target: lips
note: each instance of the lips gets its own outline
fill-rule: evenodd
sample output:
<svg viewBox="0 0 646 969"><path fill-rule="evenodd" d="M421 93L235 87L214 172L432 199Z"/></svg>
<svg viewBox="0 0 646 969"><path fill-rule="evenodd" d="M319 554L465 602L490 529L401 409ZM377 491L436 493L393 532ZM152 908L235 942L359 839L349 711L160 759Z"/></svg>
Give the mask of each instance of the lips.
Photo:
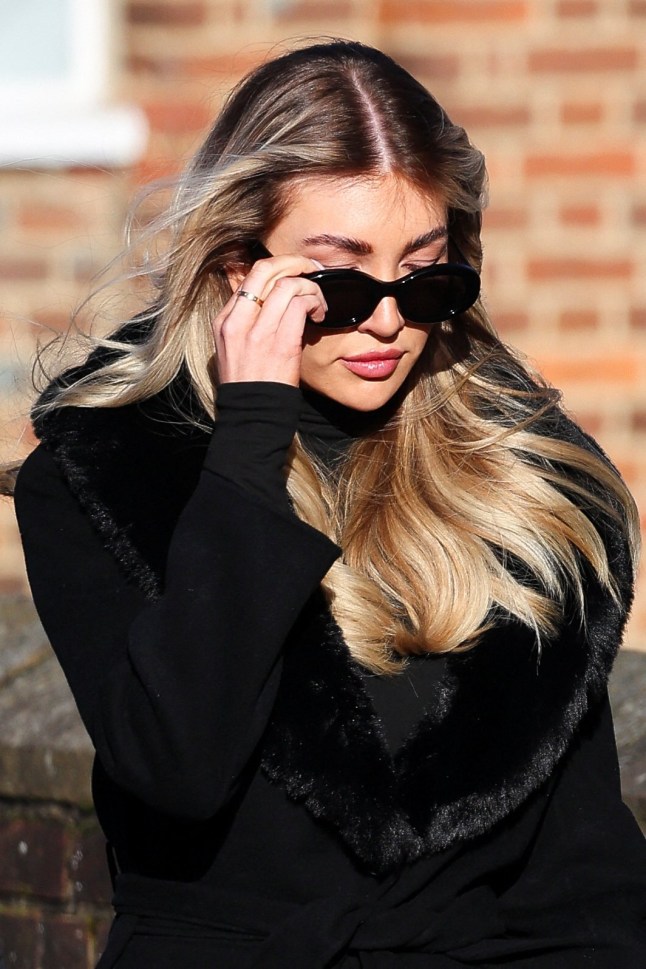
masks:
<svg viewBox="0 0 646 969"><path fill-rule="evenodd" d="M392 350L377 350L351 356L342 357L343 361L354 362L367 362L383 360L395 360L401 358L403 351L394 349Z"/></svg>
<svg viewBox="0 0 646 969"><path fill-rule="evenodd" d="M403 355L403 351L390 350L386 351L372 351L354 356L342 358L342 362L346 368L356 375L369 380L382 379L390 376L396 369L400 360Z"/></svg>

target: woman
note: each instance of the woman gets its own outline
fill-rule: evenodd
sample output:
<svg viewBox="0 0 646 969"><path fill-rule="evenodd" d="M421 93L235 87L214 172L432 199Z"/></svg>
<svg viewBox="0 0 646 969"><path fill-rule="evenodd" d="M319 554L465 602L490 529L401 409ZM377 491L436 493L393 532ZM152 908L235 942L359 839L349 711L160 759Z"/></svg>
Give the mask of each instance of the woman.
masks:
<svg viewBox="0 0 646 969"><path fill-rule="evenodd" d="M173 234L152 307L50 386L34 410L40 445L18 475L16 502L34 598L96 748L95 805L110 846L117 916L100 969L141 967L446 969L467 966L638 968L644 965L645 856L643 838L622 803L605 685L630 603L637 540L635 508L618 474L596 445L560 410L557 397L497 339L478 298L484 160L428 93L385 55L356 43L334 41L289 53L255 70L237 87L185 176L168 222Z"/></svg>

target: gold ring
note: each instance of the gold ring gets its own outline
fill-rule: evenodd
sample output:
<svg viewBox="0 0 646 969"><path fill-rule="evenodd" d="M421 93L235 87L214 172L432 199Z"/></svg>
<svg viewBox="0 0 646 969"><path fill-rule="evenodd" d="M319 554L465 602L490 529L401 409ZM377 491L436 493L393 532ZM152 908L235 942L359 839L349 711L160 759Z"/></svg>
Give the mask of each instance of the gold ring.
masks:
<svg viewBox="0 0 646 969"><path fill-rule="evenodd" d="M240 290L237 295L239 297L243 297L247 299L257 303L261 307L263 306L264 300L250 292L244 290Z"/></svg>

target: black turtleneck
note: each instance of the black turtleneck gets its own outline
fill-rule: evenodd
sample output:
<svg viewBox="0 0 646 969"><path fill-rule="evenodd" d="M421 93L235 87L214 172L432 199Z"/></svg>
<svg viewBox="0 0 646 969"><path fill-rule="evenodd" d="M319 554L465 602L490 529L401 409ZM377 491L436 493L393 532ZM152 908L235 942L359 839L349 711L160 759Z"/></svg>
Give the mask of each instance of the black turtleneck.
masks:
<svg viewBox="0 0 646 969"><path fill-rule="evenodd" d="M376 411L362 412L345 406L319 393L306 388L301 390L301 410L297 429L308 449L330 470L345 453L353 441L384 425L395 410L395 405L390 401Z"/></svg>
<svg viewBox="0 0 646 969"><path fill-rule="evenodd" d="M277 381L223 383L218 390L218 418L206 461L208 467L235 482L286 515L294 515L286 489L284 468L287 452L297 431L310 452L331 470L354 440L382 424L391 415L394 405L390 402L377 411L366 413L353 410L311 390L303 390ZM388 745L394 752L424 712L427 699L444 666L442 657L426 654L420 657L411 657L408 669L396 676L377 676L359 667L377 713L383 724Z"/></svg>

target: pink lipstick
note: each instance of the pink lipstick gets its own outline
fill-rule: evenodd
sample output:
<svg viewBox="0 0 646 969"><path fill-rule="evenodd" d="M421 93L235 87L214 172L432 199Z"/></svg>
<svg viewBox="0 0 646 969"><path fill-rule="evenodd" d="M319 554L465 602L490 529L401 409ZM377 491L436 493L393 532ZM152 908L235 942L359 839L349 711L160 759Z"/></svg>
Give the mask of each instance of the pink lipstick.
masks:
<svg viewBox="0 0 646 969"><path fill-rule="evenodd" d="M366 379L377 379L390 376L396 368L404 352L397 350L389 350L385 351L374 351L349 357L342 358L343 364L352 372Z"/></svg>

